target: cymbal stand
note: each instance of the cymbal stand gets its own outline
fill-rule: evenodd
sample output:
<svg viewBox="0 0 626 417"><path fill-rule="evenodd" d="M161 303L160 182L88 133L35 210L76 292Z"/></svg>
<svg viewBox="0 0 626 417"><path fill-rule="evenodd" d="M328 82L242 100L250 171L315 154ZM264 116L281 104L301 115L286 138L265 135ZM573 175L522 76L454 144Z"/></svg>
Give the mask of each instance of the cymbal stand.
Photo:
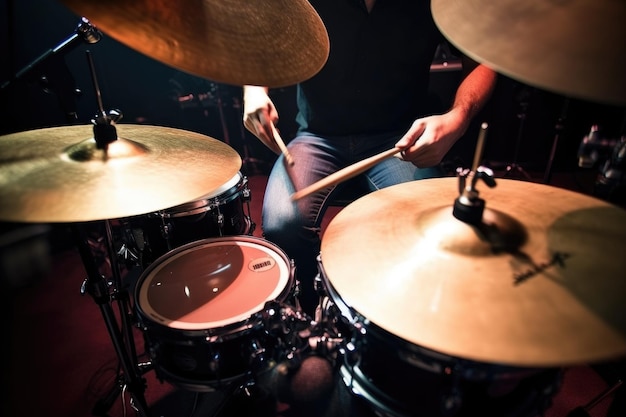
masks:
<svg viewBox="0 0 626 417"><path fill-rule="evenodd" d="M565 97L561 112L561 113L555 125L555 133L549 157L544 175L544 183L549 184L551 180L552 172L552 167L557 148L561 133L564 129L569 106L569 99Z"/></svg>
<svg viewBox="0 0 626 417"><path fill-rule="evenodd" d="M122 384L130 394L132 407L143 416L148 416L148 406L144 395L145 389L145 380L141 377L136 364L131 360L131 355L128 351L128 346L123 343L124 337L115 316L111 303L112 298L108 282L101 274L91 251L83 224L72 224L72 232L82 260L87 272L87 277L81 287L81 293L88 293L99 306L107 329L119 360L123 373L123 379ZM111 260L113 270L117 269L113 256ZM128 317L123 311L122 318ZM126 338L129 344L132 339ZM119 298L120 304L123 299Z"/></svg>
<svg viewBox="0 0 626 417"><path fill-rule="evenodd" d="M528 180L531 180L531 176L526 172L522 166L518 164L518 160L520 148L523 137L525 122L526 121L529 103L529 98L530 93L526 91L526 86L524 89L519 95L520 112L516 115L519 121L514 154L513 161L506 166L503 178L512 173L516 173L521 175Z"/></svg>
<svg viewBox="0 0 626 417"><path fill-rule="evenodd" d="M47 93L53 93L57 96L59 103L68 123L75 123L78 118L75 101L80 96L81 92L74 84L74 78L63 60L64 53L76 46L82 41L91 44L95 44L101 39L102 35L86 18L82 17L73 34L53 48L49 49L33 61L16 73L10 80L3 82L0 86L0 92L6 90L16 82L26 78L37 69L40 69L46 61L56 64L55 68L56 82L54 75L51 80L47 75L41 75L38 81L43 89Z"/></svg>
<svg viewBox="0 0 626 417"><path fill-rule="evenodd" d="M130 320L131 314L128 296L120 291L122 285L119 266L113 244L113 240L110 221L104 220L106 249L111 267L111 272L114 284L111 292L108 284L99 271L88 243L84 228L74 227L75 238L88 273L88 277L83 285L82 292L88 292L100 307L110 336L119 359L123 374L118 386L113 390L125 388L131 393L132 406L143 415L147 416L147 404L144 396L145 382L140 376L139 367ZM87 58L91 73L98 106L98 113L93 120L94 139L98 149L102 149L106 152L110 143L118 139L114 121L119 120L121 113L116 111L106 113L104 108L92 58L90 51L86 51ZM112 300L118 301L121 329L114 315L111 304Z"/></svg>

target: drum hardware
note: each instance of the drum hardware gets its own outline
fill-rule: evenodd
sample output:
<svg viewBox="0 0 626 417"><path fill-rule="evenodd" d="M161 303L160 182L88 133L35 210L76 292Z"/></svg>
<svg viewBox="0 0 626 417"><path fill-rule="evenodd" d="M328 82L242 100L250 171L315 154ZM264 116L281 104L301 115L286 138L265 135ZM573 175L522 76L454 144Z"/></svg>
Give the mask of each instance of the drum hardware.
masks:
<svg viewBox="0 0 626 417"><path fill-rule="evenodd" d="M503 177L506 177L513 174L518 174L527 180L531 180L531 177L518 162L520 149L523 139L524 129L530 103L530 98L533 90L525 86L521 86L521 91L517 94L517 99L520 109L517 115L519 122L518 126L514 153L512 162L506 165Z"/></svg>
<svg viewBox="0 0 626 417"><path fill-rule="evenodd" d="M82 41L88 44L94 44L100 41L102 35L97 28L90 23L85 17L81 17L80 21L75 29L73 34L54 47L49 49L40 56L27 65L15 74L10 80L6 81L0 85L0 90L4 90L15 82L22 79L32 72L48 59L56 55L61 55L77 45Z"/></svg>
<svg viewBox="0 0 626 417"><path fill-rule="evenodd" d="M482 123L480 130L473 162L471 169L466 169L458 168L457 173L459 180L459 196L455 199L452 213L454 217L464 222L475 225L479 225L482 221L485 205L485 201L479 197L479 193L476 188L477 181L481 179L491 188L495 187L496 183L493 177L493 172L489 169L478 165L481 160L488 127L488 123Z"/></svg>
<svg viewBox="0 0 626 417"><path fill-rule="evenodd" d="M54 68L50 67L48 74L41 74L38 81L44 92L55 94L68 123L75 123L78 119L75 100L83 93L74 85L74 79L63 59L65 53L82 42L89 44L94 44L100 41L102 34L86 18L82 17L73 34L54 47L49 49L19 71L9 80L0 85L0 91L7 89L16 82L26 79L37 70L41 69L45 63L55 64Z"/></svg>
<svg viewBox="0 0 626 417"><path fill-rule="evenodd" d="M132 407L142 416L148 416L148 406L144 395L145 391L145 381L141 376L135 360L134 347L134 340L128 314L129 308L126 297L121 293L116 291L120 287L115 286L111 288L105 278L101 275L98 267L95 262L84 231L84 227L79 224L73 224L72 231L82 260L87 271L87 277L81 287L81 294L89 294L100 308L105 324L121 366L123 374L118 383L117 389L128 391L130 395ZM110 258L113 274L114 283L118 286L121 281L114 256ZM112 301L117 301L120 311L121 325L117 320L111 304ZM110 233L110 224L105 221L105 227ZM111 246L109 241L109 251Z"/></svg>
<svg viewBox="0 0 626 417"><path fill-rule="evenodd" d="M566 121L569 108L570 100L569 98L564 98L560 116L558 118L556 123L554 127L554 135L550 153L544 174L544 183L549 184L551 180L552 172L552 167L554 159L558 146L561 134L565 128L565 121Z"/></svg>
<svg viewBox="0 0 626 417"><path fill-rule="evenodd" d="M622 135L620 139L608 139L604 138L598 125L592 125L589 134L584 137L579 146L578 153L578 166L581 168L598 168L598 174L594 186L594 195L605 200L620 204L626 202L626 178L624 171L626 168L626 136Z"/></svg>

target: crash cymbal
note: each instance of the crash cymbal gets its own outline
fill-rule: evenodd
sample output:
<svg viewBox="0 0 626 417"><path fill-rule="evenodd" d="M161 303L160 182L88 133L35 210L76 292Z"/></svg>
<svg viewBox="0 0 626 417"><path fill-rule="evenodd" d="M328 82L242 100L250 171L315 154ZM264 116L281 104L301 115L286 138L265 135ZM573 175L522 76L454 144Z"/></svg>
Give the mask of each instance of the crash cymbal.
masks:
<svg viewBox="0 0 626 417"><path fill-rule="evenodd" d="M156 60L191 74L215 81L236 85L250 84L277 87L291 85L309 78L317 73L327 60L329 52L329 42L326 30L318 14L306 0L278 0L270 1L228 0L158 1L150 0L130 1L118 0L104 2L96 0L63 0L64 4L76 13L88 19L100 30L120 42Z"/></svg>
<svg viewBox="0 0 626 417"><path fill-rule="evenodd" d="M626 2L613 0L529 1L520 2L513 0L496 1L484 0L433 0L431 5L435 22L446 37L462 51L472 58L489 66L501 73L528 84L565 95L601 103L621 105L626 104L626 25Z"/></svg>
<svg viewBox="0 0 626 417"><path fill-rule="evenodd" d="M405 183L374 192L348 205L331 220L322 238L320 258L330 288L349 306L372 323L390 333L418 346L455 357L489 363L534 367L564 366L613 359L626 353L626 210L588 196L550 186L520 181L499 179L495 187L479 192L486 203L482 224L475 227L454 218L452 208L459 191L455 178L440 178Z"/></svg>
<svg viewBox="0 0 626 417"><path fill-rule="evenodd" d="M209 193L233 177L241 168L241 158L230 146L215 139L199 134L171 128L149 126L118 124L117 129L118 139L109 144L107 154L97 148L92 129L90 125L46 128L0 136L0 220L20 222L76 222L119 218L148 213L186 203Z"/></svg>

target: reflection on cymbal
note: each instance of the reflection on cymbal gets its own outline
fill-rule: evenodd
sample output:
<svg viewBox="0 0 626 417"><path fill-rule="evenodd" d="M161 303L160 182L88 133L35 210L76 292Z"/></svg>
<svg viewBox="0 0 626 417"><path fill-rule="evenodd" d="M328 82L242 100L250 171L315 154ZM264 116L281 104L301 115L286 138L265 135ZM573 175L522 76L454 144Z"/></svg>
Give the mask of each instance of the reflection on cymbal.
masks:
<svg viewBox="0 0 626 417"><path fill-rule="evenodd" d="M411 182L376 191L348 205L330 223L322 238L321 261L330 284L347 305L379 327L416 345L452 356L491 363L525 366L550 367L612 359L626 354L626 283L624 279L626 268L626 210L591 197L554 187L527 182L499 179L496 187L480 192L486 204L482 223L474 227L458 220L451 213L458 190L455 177Z"/></svg>
<svg viewBox="0 0 626 417"><path fill-rule="evenodd" d="M213 0L167 1L142 0L136 1L112 0L104 2L97 0L63 0L64 4L76 13L88 19L103 32L120 42L156 60L191 74L215 81L236 85L262 85L270 87L281 87L295 84L311 77L319 71L327 60L329 52L328 34L318 14L306 0L275 0L271 2L243 0Z"/></svg>
<svg viewBox="0 0 626 417"><path fill-rule="evenodd" d="M569 96L602 103L621 105L626 104L626 24L626 2L609 0L538 1L490 0L432 0L432 10L435 21L445 36L462 51L477 61L485 64L497 71L525 83Z"/></svg>
<svg viewBox="0 0 626 417"><path fill-rule="evenodd" d="M228 181L239 171L242 161L236 151L221 141L199 134L171 128L120 124L117 127L118 139L109 144L107 153L97 148L91 125L47 128L0 136L0 220L20 222L77 222L119 218L148 213L188 202L207 194Z"/></svg>

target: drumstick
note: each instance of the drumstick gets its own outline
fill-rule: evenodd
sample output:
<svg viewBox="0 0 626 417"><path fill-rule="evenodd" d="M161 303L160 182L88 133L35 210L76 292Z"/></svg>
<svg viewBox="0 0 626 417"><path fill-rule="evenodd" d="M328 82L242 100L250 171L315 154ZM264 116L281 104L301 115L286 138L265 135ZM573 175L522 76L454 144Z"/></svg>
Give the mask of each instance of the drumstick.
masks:
<svg viewBox="0 0 626 417"><path fill-rule="evenodd" d="M287 148L285 144L273 123L271 123L272 130L275 140L284 156L287 162L290 166L294 165L294 161Z"/></svg>
<svg viewBox="0 0 626 417"><path fill-rule="evenodd" d="M368 158L342 169L303 189L292 194L292 201L298 200L315 192L353 177L363 172L382 161L397 154L402 149L395 147Z"/></svg>

